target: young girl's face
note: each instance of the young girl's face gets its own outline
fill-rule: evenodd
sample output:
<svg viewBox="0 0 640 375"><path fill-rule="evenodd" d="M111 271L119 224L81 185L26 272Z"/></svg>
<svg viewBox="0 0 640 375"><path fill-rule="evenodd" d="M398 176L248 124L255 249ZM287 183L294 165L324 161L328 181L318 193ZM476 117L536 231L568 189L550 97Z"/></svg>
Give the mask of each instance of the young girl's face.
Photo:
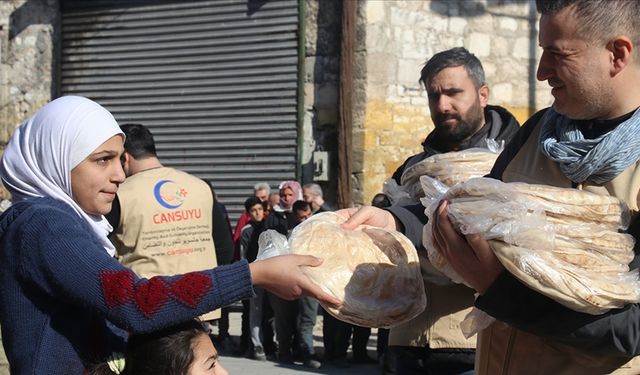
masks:
<svg viewBox="0 0 640 375"><path fill-rule="evenodd" d="M189 370L188 375L228 375L227 371L220 363L218 359L218 354L211 340L207 334L204 333L197 336L192 343L192 348L194 355L194 359Z"/></svg>
<svg viewBox="0 0 640 375"><path fill-rule="evenodd" d="M103 143L91 154L86 158L71 171L71 178L72 198L84 211L91 215L104 215L111 211L112 203L115 198L119 184L123 182L125 177L120 161L120 156L123 152L123 139L122 135L115 135Z"/></svg>

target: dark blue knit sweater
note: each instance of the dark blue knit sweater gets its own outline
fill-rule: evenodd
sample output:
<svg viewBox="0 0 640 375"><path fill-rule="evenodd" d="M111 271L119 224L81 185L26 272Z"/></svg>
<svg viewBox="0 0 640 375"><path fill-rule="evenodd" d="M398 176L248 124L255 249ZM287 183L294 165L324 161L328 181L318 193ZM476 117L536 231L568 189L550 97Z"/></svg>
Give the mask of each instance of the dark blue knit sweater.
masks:
<svg viewBox="0 0 640 375"><path fill-rule="evenodd" d="M121 350L123 332L116 327L134 333L147 332L190 319L235 301L253 296L250 273L247 262L240 262L210 270L177 276L141 279L108 255L90 228L68 205L50 198L38 198L16 203L0 217L0 322L4 347L10 363L12 374L82 374L87 365L101 361L110 351Z"/></svg>

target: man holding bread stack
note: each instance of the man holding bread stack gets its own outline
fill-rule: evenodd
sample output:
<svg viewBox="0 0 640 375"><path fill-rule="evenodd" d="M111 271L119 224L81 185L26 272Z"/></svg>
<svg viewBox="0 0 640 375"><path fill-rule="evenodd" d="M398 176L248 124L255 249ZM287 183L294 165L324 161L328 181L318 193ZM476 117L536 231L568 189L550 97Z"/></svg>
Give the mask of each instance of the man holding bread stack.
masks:
<svg viewBox="0 0 640 375"><path fill-rule="evenodd" d="M431 117L435 127L422 144L424 151L407 159L395 172L392 177L400 185L403 173L431 156L474 148L487 149L487 139L507 143L519 129L519 124L510 112L499 106L488 105L489 88L486 84L484 70L478 58L461 46L434 54L421 70L420 81L427 93ZM466 286L456 284L438 285L425 278L425 289L429 308L412 320L392 328L389 334L389 345L392 355L396 355L395 370L396 375L441 374L460 374L473 370L476 338L464 338L459 325L473 305L474 291ZM420 257L421 263L428 262L422 251Z"/></svg>
<svg viewBox="0 0 640 375"><path fill-rule="evenodd" d="M632 219L627 230L637 241L640 237L640 223L638 219L640 183L640 54L640 2L633 0L536 0L540 14L539 43L543 51L537 70L537 79L552 86L553 106L537 113L528 120L497 160L490 177L509 183L518 182L564 188L580 199L579 190L616 198L628 206ZM640 304L633 303L598 314L578 312L541 293L524 280L505 270L487 241L478 235L461 236L450 220L448 202L444 201L438 207L433 224L433 242L440 253L463 279L479 293L475 306L498 320L479 334L475 368L476 374L640 374ZM401 229L415 242L419 242L422 222L408 209L397 208L390 212L368 207L360 210L343 210L343 214L352 217L345 226L350 227L360 223ZM628 267L637 269L636 258Z"/></svg>

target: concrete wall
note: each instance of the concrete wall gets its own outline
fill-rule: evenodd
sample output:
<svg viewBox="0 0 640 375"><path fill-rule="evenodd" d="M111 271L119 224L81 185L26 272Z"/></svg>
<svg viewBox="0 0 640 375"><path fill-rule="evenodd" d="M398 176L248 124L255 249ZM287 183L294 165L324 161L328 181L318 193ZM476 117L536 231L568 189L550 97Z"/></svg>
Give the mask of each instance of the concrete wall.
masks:
<svg viewBox="0 0 640 375"><path fill-rule="evenodd" d="M426 97L418 83L419 73L425 61L436 52L463 45L483 61L490 90L490 103L505 106L522 122L536 110L551 103L550 93L545 83L536 83L535 69L539 51L537 47L537 19L534 2L526 0L499 1L471 0L432 0L400 1L366 1L365 8L366 40L364 106L360 115L361 121L354 131L354 177L357 186L355 204L369 203L374 194L381 191L382 184L407 157L420 151L421 143L432 128Z"/></svg>
<svg viewBox="0 0 640 375"><path fill-rule="evenodd" d="M11 0L0 2L0 151L3 150L14 129L32 113L52 99L57 73L55 54L57 50L59 23L59 13L58 0ZM6 198L6 192L0 189L0 199Z"/></svg>

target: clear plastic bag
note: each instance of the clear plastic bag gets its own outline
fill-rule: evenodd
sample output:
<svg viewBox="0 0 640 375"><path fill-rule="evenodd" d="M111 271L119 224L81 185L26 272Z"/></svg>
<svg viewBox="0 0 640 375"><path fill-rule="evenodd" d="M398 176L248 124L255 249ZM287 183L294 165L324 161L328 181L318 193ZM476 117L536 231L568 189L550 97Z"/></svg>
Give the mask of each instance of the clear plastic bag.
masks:
<svg viewBox="0 0 640 375"><path fill-rule="evenodd" d="M261 260L280 255L290 254L291 250L287 239L288 238L275 230L269 229L261 233L258 239L258 244L259 248L256 260Z"/></svg>
<svg viewBox="0 0 640 375"><path fill-rule="evenodd" d="M320 302L328 312L338 319L356 325L372 327L388 327L408 321L423 311L426 305L426 296L422 279L417 251L409 239L399 232L365 225L358 226L355 230L346 230L340 226L347 219L333 212L325 212L314 215L294 228L288 240L282 235L269 229L260 235L258 259L287 254L317 255L325 260L319 267L302 267L302 272L326 292L344 302L339 309Z"/></svg>
<svg viewBox="0 0 640 375"><path fill-rule="evenodd" d="M628 263L633 257L634 240L630 235L618 232L619 228L625 225L629 214L627 207L615 198L576 190L518 183L509 184L486 178L476 178L452 187L440 198L425 199L426 214L432 224L434 214L441 199L447 199L449 203L448 214L453 225L462 234L479 234L488 241L495 254L507 270L527 285L572 309L592 314L599 314L632 302L640 302L640 280L637 272L628 270ZM432 225L427 224L424 229L423 241L432 264L456 283L462 280L435 248L432 241Z"/></svg>
<svg viewBox="0 0 640 375"><path fill-rule="evenodd" d="M391 178L383 183L383 193L388 196L393 205L408 205L418 203L426 193L428 197L431 192L421 184L420 177L429 176L437 180L444 186L448 187L475 177L480 177L489 173L497 157L504 148L504 141L496 141L492 139L487 139L487 148L472 148L460 151L432 155L417 163L406 168L401 177L401 185ZM441 190L440 186L434 186L435 190Z"/></svg>

